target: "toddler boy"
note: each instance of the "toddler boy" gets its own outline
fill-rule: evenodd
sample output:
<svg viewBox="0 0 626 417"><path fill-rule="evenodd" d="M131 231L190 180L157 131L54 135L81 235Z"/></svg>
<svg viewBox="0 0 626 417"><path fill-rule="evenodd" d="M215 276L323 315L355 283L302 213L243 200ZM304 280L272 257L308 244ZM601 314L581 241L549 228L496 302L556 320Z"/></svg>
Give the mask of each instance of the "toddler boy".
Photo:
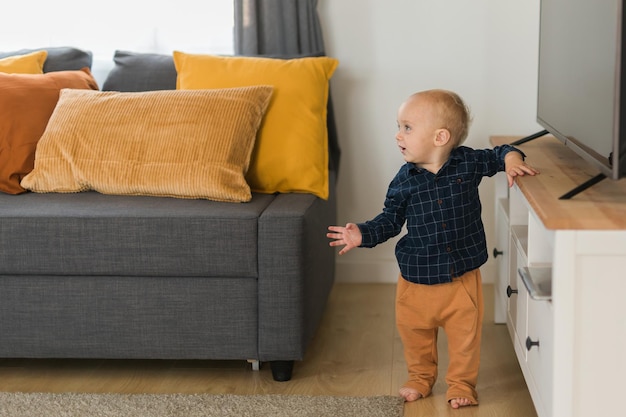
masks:
<svg viewBox="0 0 626 417"><path fill-rule="evenodd" d="M409 379L399 391L406 401L413 401L429 395L437 377L437 331L442 326L448 337L449 365L446 377L448 386L447 400L453 408L478 404L476 388L479 367L481 334L483 314L482 285L479 267L486 262L488 255L479 199L478 187L483 177L505 170L511 187L515 176L534 175L539 173L524 162L524 154L510 145L478 150L461 146L469 132L470 112L458 94L446 90L428 90L412 94L399 108L396 142L406 162L389 185L383 211L373 219L360 224L348 223L345 227L329 226L327 236L332 239L330 246L342 246L341 255L356 247L373 247L399 234L406 221L407 233L398 243L395 252L400 270L396 298L396 322L403 344Z"/></svg>

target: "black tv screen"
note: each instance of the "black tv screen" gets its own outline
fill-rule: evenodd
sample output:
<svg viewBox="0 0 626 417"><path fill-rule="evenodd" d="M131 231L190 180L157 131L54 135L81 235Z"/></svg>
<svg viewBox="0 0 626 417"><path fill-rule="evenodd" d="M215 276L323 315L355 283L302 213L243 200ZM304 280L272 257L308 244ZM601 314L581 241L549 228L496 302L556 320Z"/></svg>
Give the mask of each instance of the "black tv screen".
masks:
<svg viewBox="0 0 626 417"><path fill-rule="evenodd" d="M593 165L603 174L614 180L626 176L626 118L623 113L626 108L623 91L626 83L622 50L624 37L622 0L541 0L540 20L538 84L537 119L543 127Z"/></svg>

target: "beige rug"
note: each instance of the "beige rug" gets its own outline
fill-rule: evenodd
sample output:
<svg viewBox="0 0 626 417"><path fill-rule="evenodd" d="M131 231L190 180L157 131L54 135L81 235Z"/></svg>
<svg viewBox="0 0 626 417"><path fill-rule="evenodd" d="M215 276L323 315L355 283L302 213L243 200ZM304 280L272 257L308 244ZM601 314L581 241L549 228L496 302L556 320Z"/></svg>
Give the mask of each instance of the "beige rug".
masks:
<svg viewBox="0 0 626 417"><path fill-rule="evenodd" d="M33 393L0 393L0 416L21 417L86 417L199 417L226 416L251 417L401 417L403 413L403 401L398 397L387 396L369 397L345 397L282 395L255 395L249 396L196 394L192 395L174 394L141 394L127 395L123 394Z"/></svg>

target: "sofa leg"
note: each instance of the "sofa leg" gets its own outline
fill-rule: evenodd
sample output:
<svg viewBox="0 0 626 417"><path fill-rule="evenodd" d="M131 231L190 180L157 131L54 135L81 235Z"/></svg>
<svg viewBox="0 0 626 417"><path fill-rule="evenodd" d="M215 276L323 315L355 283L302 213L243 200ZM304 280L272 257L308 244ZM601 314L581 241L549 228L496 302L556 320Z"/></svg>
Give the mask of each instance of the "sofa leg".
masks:
<svg viewBox="0 0 626 417"><path fill-rule="evenodd" d="M246 361L251 364L253 372L254 371L259 371L260 369L260 361L253 359L249 359Z"/></svg>
<svg viewBox="0 0 626 417"><path fill-rule="evenodd" d="M290 380L292 376L294 361L271 361L270 365L271 367L273 378L276 381L282 382Z"/></svg>

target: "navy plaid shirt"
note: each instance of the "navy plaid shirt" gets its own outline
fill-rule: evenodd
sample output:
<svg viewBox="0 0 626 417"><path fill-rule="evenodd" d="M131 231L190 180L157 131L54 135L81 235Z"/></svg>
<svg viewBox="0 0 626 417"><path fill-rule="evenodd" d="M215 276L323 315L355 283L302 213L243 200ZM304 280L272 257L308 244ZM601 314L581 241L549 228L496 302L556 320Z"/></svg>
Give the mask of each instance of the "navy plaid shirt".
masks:
<svg viewBox="0 0 626 417"><path fill-rule="evenodd" d="M371 220L357 225L362 233L362 247L373 247L399 234L406 220L408 233L397 243L395 252L402 276L409 281L421 284L434 284L451 282L453 277L459 276L484 264L488 257L478 187L484 176L492 176L505 169L504 156L511 151L522 152L508 144L490 149L476 150L462 146L453 150L448 160L436 175L411 163L404 164L390 184L382 213Z"/></svg>

